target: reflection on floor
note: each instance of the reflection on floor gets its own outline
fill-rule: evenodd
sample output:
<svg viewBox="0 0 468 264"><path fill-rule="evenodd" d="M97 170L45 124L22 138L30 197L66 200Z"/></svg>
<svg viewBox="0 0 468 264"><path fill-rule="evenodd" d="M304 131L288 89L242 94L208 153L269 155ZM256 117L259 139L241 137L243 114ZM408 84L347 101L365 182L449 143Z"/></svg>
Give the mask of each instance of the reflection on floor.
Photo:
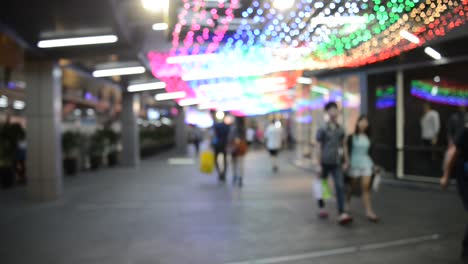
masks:
<svg viewBox="0 0 468 264"><path fill-rule="evenodd" d="M257 152L247 155L245 187L241 189L217 182L216 177L199 174L196 164L177 159L168 164L169 158L181 158L175 155L144 161L138 169L118 168L83 174L65 181L65 196L63 200L47 204L35 204L27 201L22 189L0 193L0 263L61 263L65 264L90 263L134 264L165 263L293 263L458 263L459 245L467 218L455 192L443 192L433 188L407 188L398 184L386 184L374 198L376 210L383 220L380 224L369 223L364 216L360 201L355 200L352 205L356 222L349 228L338 227L333 218L324 222L316 217L316 207L311 191L312 174L290 165L289 160L294 155L284 153L279 173L272 175L266 152ZM328 205L332 216L336 216L334 203Z"/></svg>

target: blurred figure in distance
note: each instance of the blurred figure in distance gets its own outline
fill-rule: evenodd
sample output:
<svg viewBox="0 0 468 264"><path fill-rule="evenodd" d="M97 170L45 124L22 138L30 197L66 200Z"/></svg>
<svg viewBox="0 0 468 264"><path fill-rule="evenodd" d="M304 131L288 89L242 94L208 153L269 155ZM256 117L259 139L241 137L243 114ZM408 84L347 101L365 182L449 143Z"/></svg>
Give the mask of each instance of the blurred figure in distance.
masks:
<svg viewBox="0 0 468 264"><path fill-rule="evenodd" d="M272 121L267 127L265 131L265 136L266 146L269 152L271 159L272 168L274 172L278 172L278 162L277 157L282 146L283 134L283 129L282 129L280 121L276 121L273 119Z"/></svg>
<svg viewBox="0 0 468 264"><path fill-rule="evenodd" d="M254 144L256 135L255 135L256 133L254 128L250 126L250 127L247 128L246 133L246 139L249 146L252 146Z"/></svg>
<svg viewBox="0 0 468 264"><path fill-rule="evenodd" d="M227 160L227 151L228 139L230 131L230 121L229 117L225 117L221 122L216 122L213 126L212 144L215 154L215 163L216 169L218 173L218 177L219 181L224 182L226 178L226 173L228 165ZM223 164L222 169L219 163L219 159L218 158L221 154L223 158Z"/></svg>
<svg viewBox="0 0 468 264"><path fill-rule="evenodd" d="M233 184L236 184L240 187L242 187L244 183L244 173L245 168L244 163L245 163L244 158L247 153L248 148L248 144L246 138L246 131L243 118L236 118L234 125L231 126L231 130L229 136L229 145L230 153L232 157L233 177Z"/></svg>
<svg viewBox="0 0 468 264"><path fill-rule="evenodd" d="M202 132L199 127L191 123L190 128L188 138L189 143L194 145L195 151L197 155L199 154L200 150L200 144L202 141L203 137Z"/></svg>
<svg viewBox="0 0 468 264"><path fill-rule="evenodd" d="M440 130L440 119L438 111L433 110L430 103L426 102L423 106L424 113L421 119L421 137L423 141L423 145L430 148L431 156L432 160L435 160L435 154L433 148L437 145L438 141L438 137Z"/></svg>

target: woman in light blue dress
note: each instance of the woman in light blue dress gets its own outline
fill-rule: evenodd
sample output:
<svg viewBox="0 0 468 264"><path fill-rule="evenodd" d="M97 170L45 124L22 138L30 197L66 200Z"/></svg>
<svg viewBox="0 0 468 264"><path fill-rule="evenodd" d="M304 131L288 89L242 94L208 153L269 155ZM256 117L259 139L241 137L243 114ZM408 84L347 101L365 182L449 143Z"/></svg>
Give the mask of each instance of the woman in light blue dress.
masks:
<svg viewBox="0 0 468 264"><path fill-rule="evenodd" d="M373 210L370 198L371 180L372 177L374 164L370 156L371 141L369 135L369 122L366 116L363 115L358 118L355 133L348 138L348 151L350 158L349 176L351 179L351 185L353 189L360 181L361 183L362 197L366 212L366 215L369 220L376 223L379 219ZM352 196L348 195L348 205Z"/></svg>

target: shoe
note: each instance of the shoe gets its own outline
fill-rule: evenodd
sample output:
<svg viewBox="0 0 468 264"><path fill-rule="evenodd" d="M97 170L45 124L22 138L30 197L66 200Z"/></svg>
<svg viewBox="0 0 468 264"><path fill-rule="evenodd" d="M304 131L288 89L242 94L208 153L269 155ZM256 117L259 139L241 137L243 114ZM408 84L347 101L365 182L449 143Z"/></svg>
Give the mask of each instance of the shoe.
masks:
<svg viewBox="0 0 468 264"><path fill-rule="evenodd" d="M318 216L319 214L319 218L323 219L327 219L329 215L327 211L323 209L320 209Z"/></svg>
<svg viewBox="0 0 468 264"><path fill-rule="evenodd" d="M344 213L340 215L338 219L338 223L341 225L345 225L350 224L353 220L353 218L349 215L346 213Z"/></svg>
<svg viewBox="0 0 468 264"><path fill-rule="evenodd" d="M223 175L220 175L218 179L219 179L220 182L225 182L226 178L225 175L221 174Z"/></svg>
<svg viewBox="0 0 468 264"><path fill-rule="evenodd" d="M374 223L378 223L380 221L379 217L374 214L370 215L369 214L366 216L369 221Z"/></svg>
<svg viewBox="0 0 468 264"><path fill-rule="evenodd" d="M240 177L238 179L238 185L239 187L243 187L243 179L244 178Z"/></svg>

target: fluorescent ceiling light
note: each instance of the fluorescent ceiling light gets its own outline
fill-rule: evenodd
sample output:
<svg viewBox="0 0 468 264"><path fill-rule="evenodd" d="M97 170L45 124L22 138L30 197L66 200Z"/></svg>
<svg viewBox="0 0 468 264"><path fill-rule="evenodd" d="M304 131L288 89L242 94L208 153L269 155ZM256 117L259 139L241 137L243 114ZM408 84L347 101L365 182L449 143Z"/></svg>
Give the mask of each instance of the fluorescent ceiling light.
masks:
<svg viewBox="0 0 468 264"><path fill-rule="evenodd" d="M200 103L200 100L196 98L188 98L180 100L178 104L180 105L178 106L189 106L196 105Z"/></svg>
<svg viewBox="0 0 468 264"><path fill-rule="evenodd" d="M294 1L292 0L274 0L273 5L275 8L280 9L282 10L291 8L294 4Z"/></svg>
<svg viewBox="0 0 468 264"><path fill-rule="evenodd" d="M178 91L180 92L163 93L157 94L155 97L155 98L157 101L170 100L177 99L181 99L185 97L186 97L186 92L182 91Z"/></svg>
<svg viewBox="0 0 468 264"><path fill-rule="evenodd" d="M155 23L154 25L153 23L152 29L155 31L160 31L167 30L168 28L168 24L166 23Z"/></svg>
<svg viewBox="0 0 468 264"><path fill-rule="evenodd" d="M141 0L143 7L147 10L153 12L158 12L165 11L169 9L169 0Z"/></svg>
<svg viewBox="0 0 468 264"><path fill-rule="evenodd" d="M311 90L311 91L322 94L329 94L329 90L326 88L318 86L313 86Z"/></svg>
<svg viewBox="0 0 468 264"><path fill-rule="evenodd" d="M363 16L341 16L337 17L333 16L329 16L327 17L316 17L312 18L310 24L315 26L316 25L321 24L333 26L333 25L354 24L363 24L367 22L367 18Z"/></svg>
<svg viewBox="0 0 468 264"><path fill-rule="evenodd" d="M400 32L400 36L415 44L419 44L420 43L420 39L415 35L405 30L401 30Z"/></svg>
<svg viewBox="0 0 468 264"><path fill-rule="evenodd" d="M168 57L166 61L169 64L177 64L195 62L204 62L217 60L220 57L216 54L204 54L200 55L194 55L180 56Z"/></svg>
<svg viewBox="0 0 468 264"><path fill-rule="evenodd" d="M124 75L141 74L145 72L146 71L144 67L142 66L137 66L133 67L127 67L121 68L109 69L97 70L93 72L93 76L96 77L102 77L117 76Z"/></svg>
<svg viewBox="0 0 468 264"><path fill-rule="evenodd" d="M432 48L430 47L426 47L424 51L425 51L425 53L436 60L440 60L442 58L441 54Z"/></svg>
<svg viewBox="0 0 468 264"><path fill-rule="evenodd" d="M209 102L205 103L199 104L198 109L201 110L216 109L218 106L219 105L215 102Z"/></svg>
<svg viewBox="0 0 468 264"><path fill-rule="evenodd" d="M303 84L312 84L312 79L304 77L299 77L297 80L298 83Z"/></svg>
<svg viewBox="0 0 468 264"><path fill-rule="evenodd" d="M151 82L153 83L150 83L134 84L127 87L127 91L130 92L136 92L152 90L164 89L167 86L166 83L162 82Z"/></svg>
<svg viewBox="0 0 468 264"><path fill-rule="evenodd" d="M24 109L26 104L25 103L25 102L17 100L16 99L13 103L13 108L17 110L22 110Z"/></svg>
<svg viewBox="0 0 468 264"><path fill-rule="evenodd" d="M40 48L47 48L62 47L71 46L90 45L110 43L114 43L118 41L118 37L114 35L105 35L101 36L81 37L71 38L67 38L47 40L43 40L38 42L37 46Z"/></svg>

